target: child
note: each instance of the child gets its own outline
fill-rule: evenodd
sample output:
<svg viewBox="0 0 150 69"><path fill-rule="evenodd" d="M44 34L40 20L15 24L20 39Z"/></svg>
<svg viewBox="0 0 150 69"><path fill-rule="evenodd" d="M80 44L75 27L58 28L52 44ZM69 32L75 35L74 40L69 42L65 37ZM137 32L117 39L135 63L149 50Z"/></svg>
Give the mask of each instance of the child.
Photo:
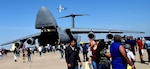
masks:
<svg viewBox="0 0 150 69"><path fill-rule="evenodd" d="M127 44L125 44L125 48L127 53L127 56L132 63L134 64L135 60L135 58L133 52L131 50L131 45ZM129 64L127 69L130 69L131 65L130 67Z"/></svg>

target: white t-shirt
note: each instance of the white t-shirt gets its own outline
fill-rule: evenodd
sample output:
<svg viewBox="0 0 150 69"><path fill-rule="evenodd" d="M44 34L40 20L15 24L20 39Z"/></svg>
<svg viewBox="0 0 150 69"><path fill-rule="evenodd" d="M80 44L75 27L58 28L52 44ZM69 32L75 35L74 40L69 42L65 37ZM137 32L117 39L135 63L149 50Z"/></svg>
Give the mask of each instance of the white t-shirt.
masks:
<svg viewBox="0 0 150 69"><path fill-rule="evenodd" d="M131 62L131 59L135 59L133 52L129 51L131 50L126 49L127 55L127 56Z"/></svg>
<svg viewBox="0 0 150 69"><path fill-rule="evenodd" d="M1 50L0 52L0 56L2 56Z"/></svg>
<svg viewBox="0 0 150 69"><path fill-rule="evenodd" d="M42 47L40 45L38 49L40 53L42 51Z"/></svg>

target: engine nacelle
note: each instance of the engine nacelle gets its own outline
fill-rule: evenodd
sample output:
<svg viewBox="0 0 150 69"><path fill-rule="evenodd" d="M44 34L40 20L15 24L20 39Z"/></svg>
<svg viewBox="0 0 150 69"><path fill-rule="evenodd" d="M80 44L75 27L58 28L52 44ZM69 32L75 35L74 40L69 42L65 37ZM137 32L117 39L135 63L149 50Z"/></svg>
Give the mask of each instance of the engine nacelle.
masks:
<svg viewBox="0 0 150 69"><path fill-rule="evenodd" d="M21 48L23 44L23 42L19 41L14 43L16 48Z"/></svg>
<svg viewBox="0 0 150 69"><path fill-rule="evenodd" d="M111 34L107 34L107 38L110 39L114 38L113 37L113 35Z"/></svg>
<svg viewBox="0 0 150 69"><path fill-rule="evenodd" d="M88 38L93 39L95 39L95 34L92 32L91 31L88 35Z"/></svg>
<svg viewBox="0 0 150 69"><path fill-rule="evenodd" d="M34 38L30 38L26 40L27 44L33 45L34 43L35 45L35 39Z"/></svg>

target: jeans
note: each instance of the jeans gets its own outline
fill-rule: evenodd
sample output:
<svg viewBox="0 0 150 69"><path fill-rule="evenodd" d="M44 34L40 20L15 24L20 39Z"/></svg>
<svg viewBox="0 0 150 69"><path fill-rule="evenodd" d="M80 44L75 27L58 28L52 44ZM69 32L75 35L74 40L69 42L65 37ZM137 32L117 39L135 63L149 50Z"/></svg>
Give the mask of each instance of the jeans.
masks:
<svg viewBox="0 0 150 69"><path fill-rule="evenodd" d="M28 62L31 62L31 55L28 55Z"/></svg>
<svg viewBox="0 0 150 69"><path fill-rule="evenodd" d="M62 50L60 50L61 56L62 59L64 55L64 51Z"/></svg>
<svg viewBox="0 0 150 69"><path fill-rule="evenodd" d="M97 69L97 63L94 61L92 61L92 63L93 69Z"/></svg>
<svg viewBox="0 0 150 69"><path fill-rule="evenodd" d="M68 67L68 69L78 69L78 66L74 66L76 67Z"/></svg>
<svg viewBox="0 0 150 69"><path fill-rule="evenodd" d="M0 55L0 60L2 57L2 55Z"/></svg>
<svg viewBox="0 0 150 69"><path fill-rule="evenodd" d="M148 58L148 62L150 62L150 49L147 49Z"/></svg>
<svg viewBox="0 0 150 69"><path fill-rule="evenodd" d="M76 65L74 69L78 69L78 65L77 67Z"/></svg>
<svg viewBox="0 0 150 69"><path fill-rule="evenodd" d="M108 67L104 64L99 64L98 67L100 69L111 69Z"/></svg>

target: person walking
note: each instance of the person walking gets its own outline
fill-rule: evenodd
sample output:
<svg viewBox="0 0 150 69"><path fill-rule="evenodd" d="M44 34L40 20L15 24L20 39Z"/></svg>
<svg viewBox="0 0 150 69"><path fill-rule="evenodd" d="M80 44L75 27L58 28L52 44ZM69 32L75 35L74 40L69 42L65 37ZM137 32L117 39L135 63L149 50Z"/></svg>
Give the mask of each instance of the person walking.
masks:
<svg viewBox="0 0 150 69"><path fill-rule="evenodd" d="M61 42L60 45L60 50L61 58L65 57L64 56L64 46Z"/></svg>
<svg viewBox="0 0 150 69"><path fill-rule="evenodd" d="M0 48L0 60L2 57L2 50Z"/></svg>
<svg viewBox="0 0 150 69"><path fill-rule="evenodd" d="M14 54L14 61L17 62L17 48L15 48L13 52Z"/></svg>
<svg viewBox="0 0 150 69"><path fill-rule="evenodd" d="M79 61L81 66L82 65L79 55L79 51L76 45L76 40L72 39L71 41L70 39L70 44L67 48L66 46L65 55L65 57L68 69L78 69L78 63Z"/></svg>
<svg viewBox="0 0 150 69"><path fill-rule="evenodd" d="M83 43L82 48L83 54L83 58L84 60L82 61L87 61L88 59L87 52L88 54L88 48L85 43L84 45Z"/></svg>
<svg viewBox="0 0 150 69"><path fill-rule="evenodd" d="M31 52L30 48L27 48L27 52L28 62L31 62Z"/></svg>
<svg viewBox="0 0 150 69"><path fill-rule="evenodd" d="M38 49L40 57L41 57L42 53L42 46L39 46Z"/></svg>
<svg viewBox="0 0 150 69"><path fill-rule="evenodd" d="M23 63L25 63L25 55L26 57L24 49L22 55L23 59Z"/></svg>
<svg viewBox="0 0 150 69"><path fill-rule="evenodd" d="M145 43L145 47L147 51L148 57L148 65L150 65L150 40L146 40Z"/></svg>
<svg viewBox="0 0 150 69"><path fill-rule="evenodd" d="M145 63L145 61L143 59L143 54L144 50L143 52L144 45L141 39L139 38L141 37L138 37L137 42L139 52L141 63Z"/></svg>

